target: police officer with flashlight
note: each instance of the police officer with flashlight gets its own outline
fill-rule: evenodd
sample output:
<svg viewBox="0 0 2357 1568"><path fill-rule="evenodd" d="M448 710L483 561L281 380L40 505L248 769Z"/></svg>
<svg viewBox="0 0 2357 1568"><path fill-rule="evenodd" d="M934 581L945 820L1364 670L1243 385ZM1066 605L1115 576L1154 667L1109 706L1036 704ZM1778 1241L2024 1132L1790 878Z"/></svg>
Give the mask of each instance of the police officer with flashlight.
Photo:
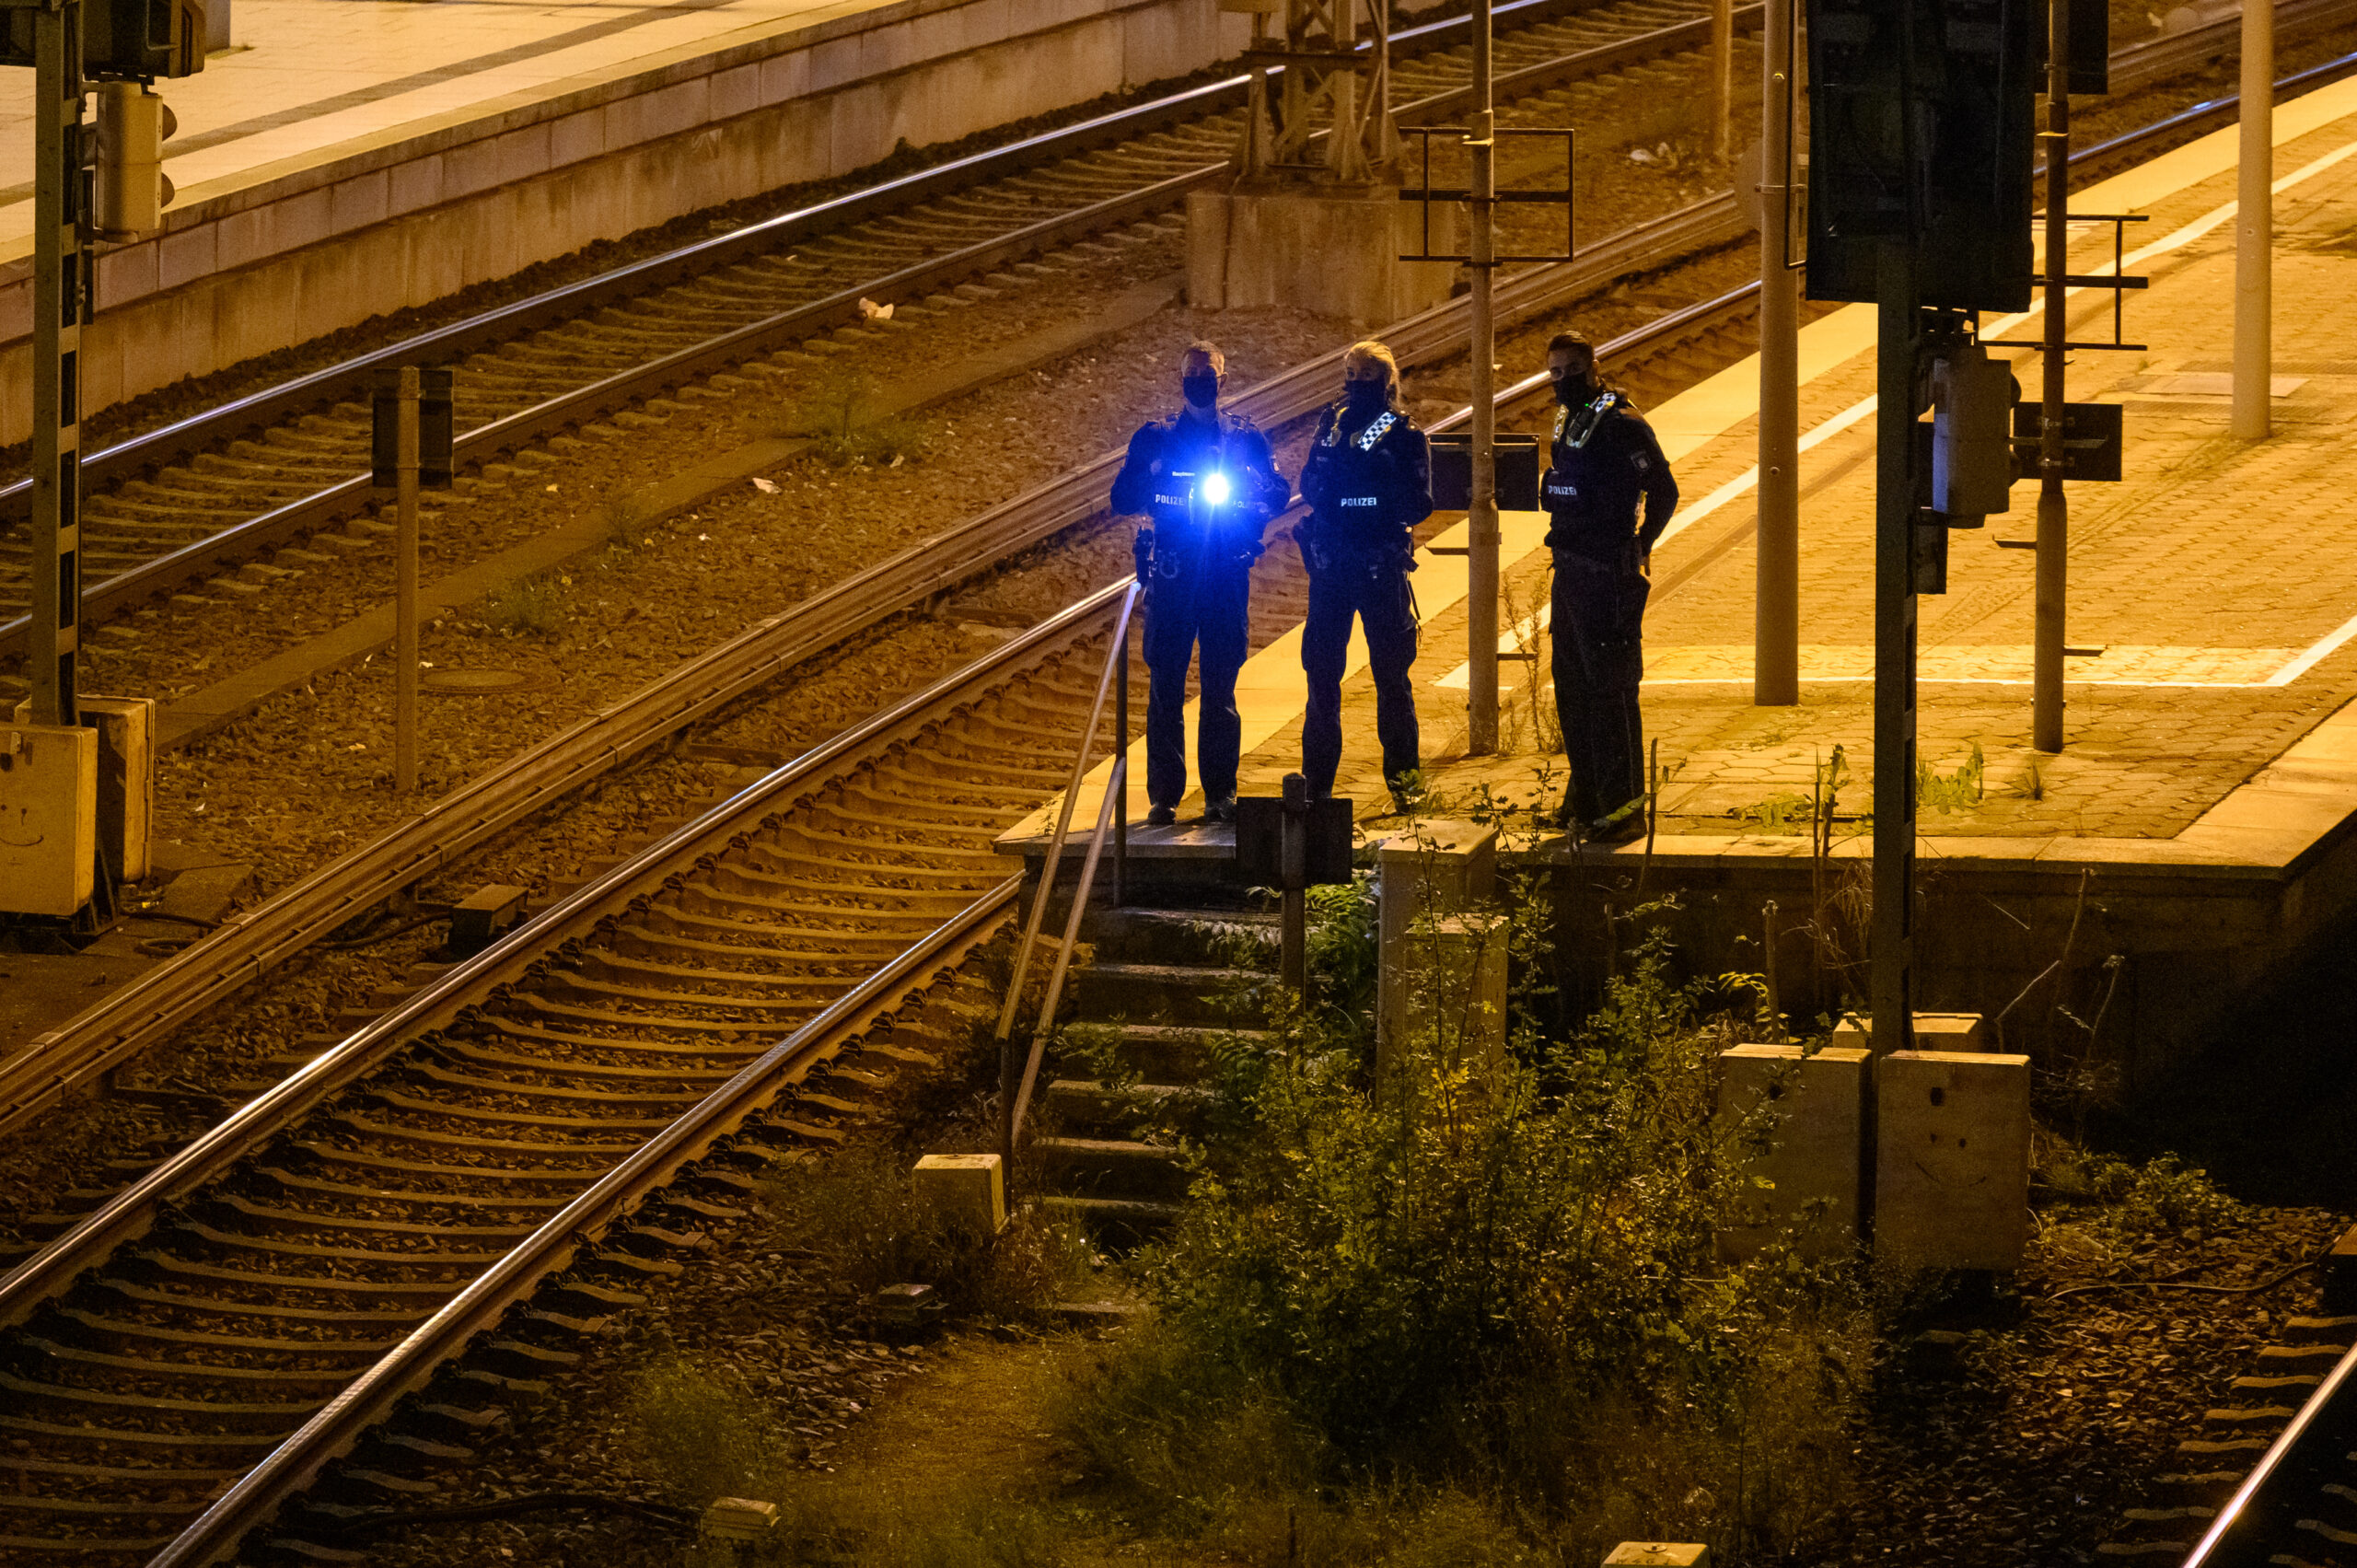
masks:
<svg viewBox="0 0 2357 1568"><path fill-rule="evenodd" d="M1643 833L1644 784L1639 691L1643 672L1642 621L1650 586L1651 550L1676 511L1678 491L1653 431L1624 393L1607 385L1596 370L1593 348L1582 334L1567 331L1550 341L1547 358L1557 398L1549 470L1541 481L1541 503L1551 517L1547 539L1555 563L1551 600L1552 668L1558 714L1572 776L1557 821L1578 826L1590 842L1620 842Z"/></svg>
<svg viewBox="0 0 2357 1568"><path fill-rule="evenodd" d="M1407 808L1406 787L1420 765L1420 727L1409 673L1418 650L1418 619L1408 575L1413 570L1412 528L1433 511L1428 439L1399 404L1399 368L1387 344L1370 340L1352 346L1343 362L1343 399L1323 411L1299 486L1312 515L1295 533L1309 574L1309 599L1301 648L1308 691L1303 733L1303 771L1312 798L1330 796L1341 757L1341 687L1354 616L1364 628L1376 697L1376 716L1384 773L1398 809Z"/></svg>
<svg viewBox="0 0 2357 1568"><path fill-rule="evenodd" d="M1184 712L1188 667L1200 647L1197 767L1205 797L1204 821L1233 822L1242 727L1235 699L1236 679L1248 653L1248 574L1261 552L1264 524L1290 503L1291 488L1278 472L1267 440L1249 421L1219 411L1225 363L1218 347L1200 341L1188 348L1181 361L1182 410L1174 417L1149 423L1134 433L1110 497L1114 513L1145 517L1133 545L1139 578L1146 585L1144 655L1150 677L1146 722L1148 825L1169 825L1187 789Z"/></svg>

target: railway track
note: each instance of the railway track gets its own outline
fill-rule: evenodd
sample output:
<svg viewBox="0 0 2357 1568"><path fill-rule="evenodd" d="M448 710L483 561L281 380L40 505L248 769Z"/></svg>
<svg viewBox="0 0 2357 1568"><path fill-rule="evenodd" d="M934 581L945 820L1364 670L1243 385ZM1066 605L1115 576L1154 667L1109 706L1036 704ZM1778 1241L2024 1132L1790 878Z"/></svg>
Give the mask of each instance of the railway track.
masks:
<svg viewBox="0 0 2357 1568"><path fill-rule="evenodd" d="M484 461L643 405L688 382L752 366L764 355L861 326L863 296L896 301L900 324L964 305L953 288L995 273L1006 287L1029 280L1016 269L1099 237L1116 244L1167 238L1170 208L1224 175L1241 124L1241 75L748 227L525 300L350 361L90 455L84 466L85 620L88 625L319 537L328 549L350 548L336 531L380 502L366 482L366 379L381 364L456 364L459 462L479 471L424 503L426 522L477 500ZM1529 0L1502 8L1500 51L1525 93L1540 93L1701 42L1694 0ZM1461 18L1402 31L1393 69L1403 120L1432 119L1454 105L1447 88L1464 77ZM0 544L0 656L21 654L30 554L20 521L29 493L22 480L0 492L0 515L17 524Z"/></svg>
<svg viewBox="0 0 2357 1568"><path fill-rule="evenodd" d="M2131 1509L2101 1552L2106 1559L2165 1562L2173 1568L2335 1568L2357 1560L2357 1320L2341 1265L2352 1242L2345 1238L2328 1260L2324 1314L2291 1317L2235 1384L2227 1407L2210 1411L2197 1434L2179 1444L2171 1473L2158 1477L2157 1506Z"/></svg>
<svg viewBox="0 0 2357 1568"><path fill-rule="evenodd" d="M19 1486L0 1493L0 1549L29 1562L71 1552L209 1562L551 1273L573 1266L573 1316L595 1316L601 1289L679 1271L669 1253L691 1249L699 1198L671 1194L662 1224L622 1223L636 1201L784 1096L761 1137L772 1145L824 1146L911 1057L877 1021L904 1007L998 927L1014 897L990 841L1054 789L1091 714L1108 615L1125 585L1100 592L677 830L293 1074L110 1203L0 1285L0 1466ZM449 1385L442 1427L461 1430L533 1366L564 1360L563 1323L542 1316ZM359 1489L398 1498L401 1483L363 1463ZM213 1520L198 1539L163 1550L203 1514ZM958 1012L956 996L916 1004Z"/></svg>
<svg viewBox="0 0 2357 1568"><path fill-rule="evenodd" d="M572 1308L525 1319L480 1365L437 1385L425 1423L447 1436L497 1418L492 1400L537 1362L564 1358L563 1319L595 1316L601 1291L668 1269L702 1198L668 1199L670 1220L599 1247L586 1239L720 1136L699 1089L744 1072L726 1126L741 1124L749 1100L794 1090L771 1140L819 1144L893 1068L890 1038L814 1085L812 1066L994 929L1015 889L995 880L989 842L1063 782L1055 756L1076 743L1099 650L1087 638L1118 584L651 846L312 1062L279 1063L293 1075L52 1240L0 1284L0 1387L26 1414L0 1415L0 1472L16 1471L19 1491L0 1493L0 1551L34 1562L75 1552L173 1562L211 1562L356 1444L403 1393L418 1389L542 1280L587 1258L561 1294ZM1306 591L1293 552L1280 548L1255 595L1254 645L1266 645L1299 618ZM339 1471L343 1493L395 1503L420 1438L400 1436ZM763 1050L822 1007L832 1021ZM1617 356L1646 352L1639 333L1611 347ZM38 1458L4 1446L10 1435L39 1445Z"/></svg>
<svg viewBox="0 0 2357 1568"><path fill-rule="evenodd" d="M20 1126L395 893L438 872L551 804L721 708L761 682L894 614L923 603L1095 514L1118 458L1111 453L830 588L682 667L671 677L522 753L378 840L296 885L0 1065L0 1133ZM1617 277L1741 237L1744 226L1729 195L1601 240L1572 263L1512 275L1501 290L1502 326L1576 297ZM1279 377L1238 400L1240 409L1270 426L1318 407L1333 375L1329 355ZM1668 322L1682 350L1707 362L1740 354L1733 339L1748 317L1749 296L1741 290ZM1453 302L1387 334L1409 366L1447 357L1460 338L1460 306ZM324 373L220 414L222 430L267 415L266 403L293 407L332 391L333 373ZM2150 150L2172 137L2193 134L2233 110L2228 99L2127 137ZM2200 34L2169 41L2175 64L2155 64L2151 45L2138 46L2146 75L2162 75L2198 57ZM144 439L152 453L199 436L198 423ZM230 548L231 528L203 550ZM188 551L174 558L194 570ZM376 357L410 354L414 344Z"/></svg>
<svg viewBox="0 0 2357 1568"><path fill-rule="evenodd" d="M26 1415L29 1447L0 1451L19 1489L0 1496L0 1545L38 1562L112 1540L122 1556L147 1551L227 1487L202 1531L165 1549L164 1562L213 1561L532 1288L573 1261L617 1279L659 1272L695 1212L690 1200L661 1227L623 1225L632 1205L779 1093L802 1096L767 1140L826 1136L826 1117L856 1114L854 1072L880 1078L891 1053L878 1050L810 1087L863 1028L917 993L993 926L1011 892L988 876L987 839L1054 787L1036 763L1043 743L1070 745L1081 725L1077 682L1047 671L1017 719L986 713L976 673L903 705L665 840L315 1062L160 1167L0 1282L0 1385ZM369 889L415 879L624 755L785 667L788 646L826 646L826 626L785 616L704 662L696 680L671 681L566 738L572 774L547 754L518 769L500 799L471 798L414 839L382 845L372 868L310 886L309 920L321 932L368 904ZM849 627L1004 553L1010 536L1044 536L1095 509L1109 458L970 526L945 563L938 543L877 569L826 610ZM115 1043L194 1015L300 947L282 910L232 944L200 943L171 984L136 1000ZM1579 267L1510 281L1504 313L1527 315L1725 227L1724 200L1618 238ZM1250 393L1264 420L1317 407L1332 376L1322 359ZM1061 642L1066 667L1101 594L983 662L1001 673ZM1624 353L1670 353L1740 305L1732 295L1659 322ZM525 1330L459 1383L483 1396L552 1348ZM1447 307L1402 330L1410 363L1443 356L1458 324ZM1022 738L940 753L942 705ZM732 1097L714 1121L673 1116L722 1079ZM43 1104L88 1065L52 1057ZM844 774L883 767L893 783L848 787ZM282 1449L278 1440L307 1420L314 1435Z"/></svg>
<svg viewBox="0 0 2357 1568"><path fill-rule="evenodd" d="M907 610L923 605L1098 513L1121 454L1113 451L827 589L689 663L633 696L528 749L368 844L289 888L0 1064L0 1133L17 1128L403 889L416 885L618 766L708 717L784 672ZM1615 277L1734 238L1741 229L1730 198L1719 198L1612 237L1569 264L1521 273L1500 287L1500 321L1525 319L1600 287ZM1271 427L1311 412L1331 397L1341 355L1339 349L1288 370L1233 400L1237 410ZM1404 365L1428 364L1459 351L1465 305L1458 299L1395 327L1388 336Z"/></svg>
<svg viewBox="0 0 2357 1568"><path fill-rule="evenodd" d="M1012 284L1031 258L1100 237L1137 242L1169 234L1169 208L1226 173L1245 80L1239 76L975 157L571 285L336 366L92 454L84 463L84 624L93 627L159 596L191 589L317 540L330 552L364 546L343 530L377 504L364 476L368 414L357 399L377 366L418 361L459 364L459 464L475 469L448 495L428 497L428 517L480 498L486 462L656 399L684 383L753 366L761 355L860 325L863 296L902 301L900 319L957 308L960 283L993 273ZM1499 8L1499 100L1546 105L1570 85L1703 44L1708 25L1682 0L1526 0ZM1405 123L1442 122L1461 110L1469 51L1458 18L1403 30L1395 41L1395 94ZM21 521L29 493L21 480L0 494L0 657L22 655L30 553ZM2233 29L2223 24L2119 51L2113 76L2119 91L2197 66L2221 52ZM2293 0L2279 19L2286 36L2357 17L2351 0Z"/></svg>

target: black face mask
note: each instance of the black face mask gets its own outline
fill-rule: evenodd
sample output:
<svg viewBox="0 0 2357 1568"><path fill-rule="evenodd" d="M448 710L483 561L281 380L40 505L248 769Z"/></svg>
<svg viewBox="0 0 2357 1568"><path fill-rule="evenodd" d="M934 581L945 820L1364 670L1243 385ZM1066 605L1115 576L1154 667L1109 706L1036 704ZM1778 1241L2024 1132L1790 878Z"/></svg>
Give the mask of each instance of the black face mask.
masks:
<svg viewBox="0 0 2357 1568"><path fill-rule="evenodd" d="M1389 402L1389 389L1385 383L1367 380L1351 380L1345 382L1344 391L1346 405L1353 413L1370 414L1383 411Z"/></svg>
<svg viewBox="0 0 2357 1568"><path fill-rule="evenodd" d="M1182 395L1186 402L1192 407L1208 410L1215 405L1219 389L1219 378L1215 374L1184 375L1181 379Z"/></svg>
<svg viewBox="0 0 2357 1568"><path fill-rule="evenodd" d="M1582 406L1593 397L1594 391L1584 375L1567 374L1554 382L1554 389L1557 400L1566 408L1576 408Z"/></svg>

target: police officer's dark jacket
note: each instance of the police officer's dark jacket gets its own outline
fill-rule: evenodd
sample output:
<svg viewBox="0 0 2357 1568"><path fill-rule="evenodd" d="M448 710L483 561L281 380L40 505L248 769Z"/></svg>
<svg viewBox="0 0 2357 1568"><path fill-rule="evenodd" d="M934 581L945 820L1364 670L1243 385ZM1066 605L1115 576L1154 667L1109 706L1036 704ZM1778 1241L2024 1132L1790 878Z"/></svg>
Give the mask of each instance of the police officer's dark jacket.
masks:
<svg viewBox="0 0 2357 1568"><path fill-rule="evenodd" d="M1262 525L1288 505L1292 491L1277 470L1267 439L1250 421L1221 412L1212 423L1186 414L1145 424L1132 436L1123 467L1113 484L1109 505L1116 515L1144 515L1152 519L1157 555L1190 554L1207 543L1231 546L1238 556L1256 557L1260 553ZM1222 506L1190 507L1193 491L1213 471L1226 476L1230 497Z"/></svg>
<svg viewBox="0 0 2357 1568"><path fill-rule="evenodd" d="M1605 389L1579 405L1558 406L1551 441L1550 467L1541 481L1541 505L1551 516L1546 544L1607 561L1620 558L1633 539L1639 550L1649 550L1671 519L1678 498L1678 487L1651 427L1620 391ZM1643 503L1642 524L1636 519L1641 492Z"/></svg>
<svg viewBox="0 0 2357 1568"><path fill-rule="evenodd" d="M1411 528L1433 512L1428 437L1404 412L1388 408L1361 424L1346 420L1347 402L1337 402L1323 411L1299 484L1303 498L1313 510L1302 540L1316 567L1319 561L1407 565L1412 558Z"/></svg>

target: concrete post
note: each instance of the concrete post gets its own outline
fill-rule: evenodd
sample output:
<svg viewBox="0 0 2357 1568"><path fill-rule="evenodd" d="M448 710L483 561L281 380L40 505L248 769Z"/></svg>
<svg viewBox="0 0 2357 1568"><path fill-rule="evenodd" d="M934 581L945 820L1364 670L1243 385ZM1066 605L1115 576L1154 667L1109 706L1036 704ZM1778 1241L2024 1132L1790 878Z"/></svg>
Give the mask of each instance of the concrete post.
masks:
<svg viewBox="0 0 2357 1568"><path fill-rule="evenodd" d="M1791 705L1798 703L1797 277L1789 265L1792 157L1794 0L1767 0L1763 46L1759 451L1754 701L1758 705Z"/></svg>
<svg viewBox="0 0 2357 1568"><path fill-rule="evenodd" d="M1809 1056L1795 1045L1750 1044L1732 1048L1719 1055L1718 1118L1726 1136L1742 1136L1752 1119L1764 1113L1772 1125L1749 1130L1767 1138L1765 1149L1754 1144L1741 1154L1746 1182L1731 1224L1717 1233L1716 1249L1723 1260L1742 1261L1788 1234L1800 1255L1812 1258L1840 1256L1854 1249L1859 1238L1869 1050L1863 1046L1829 1047Z"/></svg>
<svg viewBox="0 0 2357 1568"><path fill-rule="evenodd" d="M1378 911L1377 1083L1387 1082L1413 1038L1411 1012L1412 962L1411 949L1418 920L1439 922L1486 903L1493 894L1496 837L1495 826L1434 819L1379 842L1376 850Z"/></svg>
<svg viewBox="0 0 2357 1568"><path fill-rule="evenodd" d="M1907 1268L2009 1270L2019 1267L2026 1239L2031 1076L2026 1054L1896 1051L1875 1063L1876 1145L1874 1221L1875 1252L1885 1260Z"/></svg>
<svg viewBox="0 0 2357 1568"><path fill-rule="evenodd" d="M1006 1221L1002 1156L993 1153L961 1155L928 1155L920 1158L911 1176L917 1200L951 1226L985 1236L995 1236Z"/></svg>
<svg viewBox="0 0 2357 1568"><path fill-rule="evenodd" d="M1428 1041L1446 1066L1469 1070L1472 1083L1492 1097L1502 1088L1505 1060L1508 935L1503 915L1436 917L1411 930L1402 944L1400 990L1404 1008L1390 1052L1378 1054L1378 1083L1385 1084L1406 1065L1407 1052L1399 1049Z"/></svg>
<svg viewBox="0 0 2357 1568"><path fill-rule="evenodd" d="M2262 439L2271 434L2271 215L2273 75L2273 0L2245 0L2242 10L2235 319L2231 435L2243 439Z"/></svg>

